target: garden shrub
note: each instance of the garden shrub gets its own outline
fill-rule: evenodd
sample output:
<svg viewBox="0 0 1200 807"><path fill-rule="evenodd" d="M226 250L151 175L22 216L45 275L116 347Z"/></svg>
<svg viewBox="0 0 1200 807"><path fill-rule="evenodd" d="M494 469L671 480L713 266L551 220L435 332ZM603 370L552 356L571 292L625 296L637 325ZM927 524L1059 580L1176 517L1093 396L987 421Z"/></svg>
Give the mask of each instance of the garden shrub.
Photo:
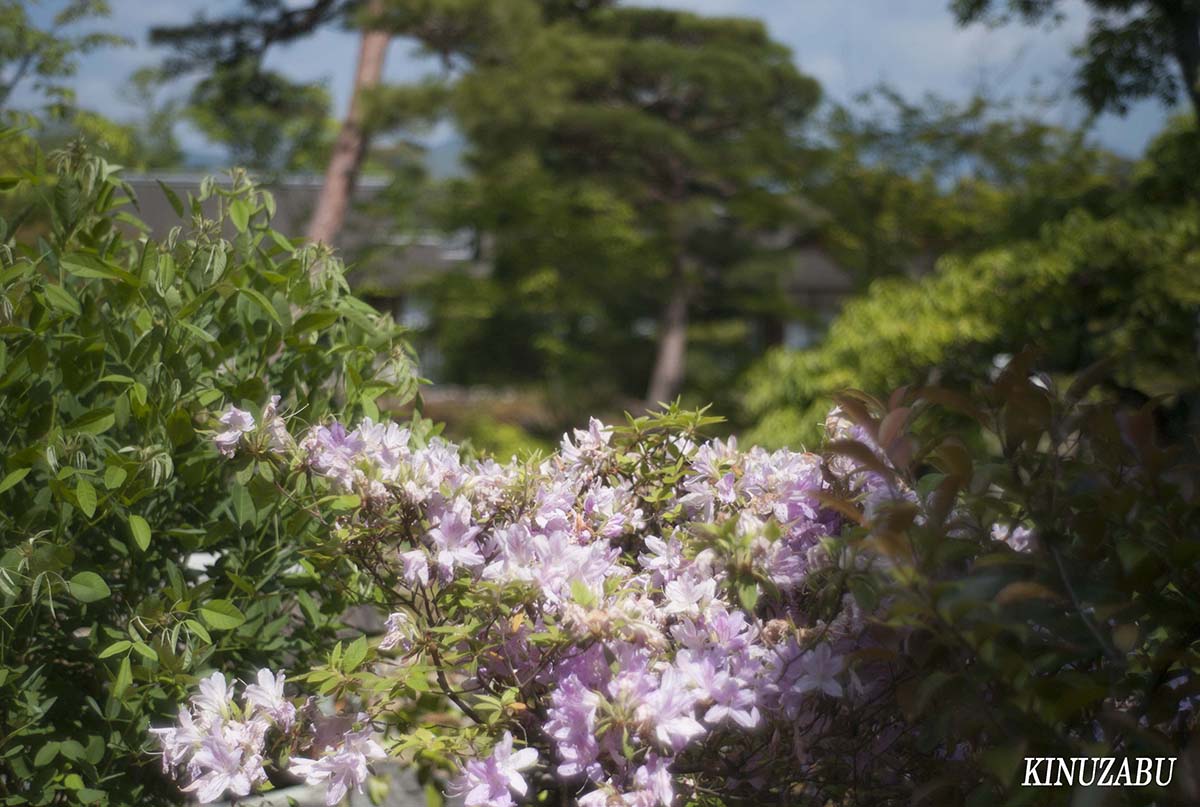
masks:
<svg viewBox="0 0 1200 807"><path fill-rule="evenodd" d="M852 387L880 395L915 380L966 390L993 374L996 358L1015 354L1031 343L1042 349L1041 367L1065 379L1104 357L1115 358L1110 387L1142 398L1171 393L1180 420L1197 417L1200 367L1195 348L1197 313L1200 309L1200 210L1192 203L1169 208L1138 208L1102 219L1078 212L1046 228L1040 237L966 256L948 255L925 278L878 278L863 295L849 300L820 344L806 350L773 349L747 374L743 385L747 438L767 446L818 442L824 417L837 393Z"/></svg>
<svg viewBox="0 0 1200 807"><path fill-rule="evenodd" d="M4 176L0 188L36 207L0 224L0 489L0 804L176 804L178 792L147 753L150 725L174 716L177 702L205 671L307 663L313 648L332 640L347 597L323 586L301 549L318 524L265 474L228 474L211 439L218 410L232 402L258 412L273 406L310 416L376 414L379 397L410 398L414 384L409 353L398 327L349 295L340 264L321 249L293 244L269 226L274 200L236 171L227 182L204 181L198 197L181 200L163 187L181 222L164 240L152 239L136 216L137 202L115 167L75 146L50 157L51 173L34 170Z"/></svg>
<svg viewBox="0 0 1200 807"><path fill-rule="evenodd" d="M1196 476L1154 441L1151 412L1122 410L1087 391L1098 370L1060 396L1023 353L978 401L946 389L901 389L887 402L849 394L828 420L824 455L750 449L698 435L711 419L673 409L610 428L595 422L565 438L555 455L501 464L464 458L454 445L388 422L314 423L229 408L217 440L239 471L269 475L321 516L327 529L309 535L325 586L350 591L389 614L384 635L337 641L322 664L243 670L244 688L216 671L160 734L162 763L203 800L247 793L285 772L326 788L329 805L365 783L370 763L388 757L417 766L472 806L505 807L514 803L602 805L1067 803L1075 794L1020 789L1023 756L1176 756L1196 726L1191 701L1199 683ZM1131 801L1187 801L1187 771L1171 785L1130 790Z"/></svg>
<svg viewBox="0 0 1200 807"><path fill-rule="evenodd" d="M1200 692L1200 480L1194 434L1184 444L1166 445L1155 417L1156 401L1133 409L1095 390L1115 363L1103 362L1088 368L1064 391L1047 374L1032 371L1035 353L1025 350L976 397L943 388L901 389L885 402L860 394L844 397L833 452L858 480L865 515L851 542L881 555L881 621L900 642L871 651L893 673L892 706L916 758L930 754L941 764L910 773L914 800L940 804L1195 804L1200 796L1197 696ZM1098 790L1067 786L1032 789L1021 785L1029 777L1026 758L1115 758L1114 778L1127 758L1169 759L1160 788L1157 762L1150 786ZM1038 765L1031 781L1063 782L1057 767Z"/></svg>

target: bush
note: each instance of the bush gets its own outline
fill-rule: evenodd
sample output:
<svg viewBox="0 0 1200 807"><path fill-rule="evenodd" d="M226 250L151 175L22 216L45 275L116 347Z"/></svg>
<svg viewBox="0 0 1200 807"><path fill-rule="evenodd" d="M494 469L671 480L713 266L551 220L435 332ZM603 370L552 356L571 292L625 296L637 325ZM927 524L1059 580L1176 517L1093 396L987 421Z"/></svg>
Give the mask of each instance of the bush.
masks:
<svg viewBox="0 0 1200 807"><path fill-rule="evenodd" d="M594 421L543 462L469 462L449 443L425 439L394 423L320 424L291 439L285 419L229 409L219 441L241 467L268 474L324 515L328 530L311 536L325 582L391 614L382 638L339 641L319 666L291 665L292 680L313 695L297 709L277 668L262 669L240 695L220 672L206 680L176 725L159 728L164 763L205 800L247 792L281 770L326 786L330 805L367 780L369 762L387 757L449 775L468 806L506 807L514 803L609 805L1032 803L1019 781L1024 756L1173 756L1194 729L1193 693L1200 692L1197 477L1154 441L1150 411L1129 412L1089 393L1099 369L1060 396L1022 353L979 401L945 389L900 390L886 403L856 393L829 420L826 456L697 441L707 417L671 410L610 429ZM1197 772L1184 770L1169 789L1152 785L1125 793L1134 802L1192 801ZM1070 789L1036 793L1040 803L1067 803Z"/></svg>
<svg viewBox="0 0 1200 807"><path fill-rule="evenodd" d="M804 351L774 350L747 375L745 403L752 440L770 446L818 440L833 396L849 387L881 395L903 384L931 382L966 390L995 372L995 361L1033 344L1043 349L1042 366L1063 375L1075 374L1103 357L1117 357L1111 385L1144 398L1166 393L1196 396L1200 369L1194 347L1200 298L1200 229L1194 206L1170 211L1142 211L1100 220L1080 214L1048 228L1041 238L967 257L945 257L932 275L918 280L888 279L875 281L864 296L848 302L821 345Z"/></svg>
<svg viewBox="0 0 1200 807"><path fill-rule="evenodd" d="M206 800L248 792L272 767L328 786L328 804L336 804L347 789L362 786L370 760L388 756L455 775L450 787L472 805L510 805L522 795L537 803L604 805L625 797L638 804L743 803L809 798L837 791L805 784L824 769L837 781L843 762L795 761L809 739L863 706L842 662L856 626L854 608L842 613L847 582L863 575L836 571L842 516L819 502L833 487L823 480L820 457L789 452L738 451L734 442L697 443L697 430L712 419L673 410L611 430L594 421L543 462L469 462L448 442L420 440L396 424L320 425L293 440L271 438L286 431L282 420L263 422L233 410L222 443L240 445L240 463L257 463L327 516L330 528L318 551L329 559L322 573L328 585L358 591L363 601L390 612L384 637L337 643L320 666L287 669L310 693L327 698L297 709L284 694L283 672L265 668L239 699L219 672L205 683L178 726L162 728L164 762Z"/></svg>
<svg viewBox="0 0 1200 807"><path fill-rule="evenodd" d="M1108 792L1126 804L1195 804L1200 796L1200 767L1196 766L1197 695L1200 691L1200 486L1194 437L1185 445L1163 446L1157 432L1152 403L1134 410L1094 391L1113 363L1090 367L1064 392L1044 373L1031 372L1032 352L1017 355L995 382L973 399L941 387L897 392L887 403L862 395L844 398L835 461L852 467L865 516L850 543L885 558L879 592L890 640L871 651L892 673L888 710L902 728L911 791L932 804L1086 804ZM1027 758L1111 757L1117 760L1113 775L1129 757L1170 758L1174 770L1163 770L1172 785L1101 791L1070 787L1023 789ZM1062 781L1056 767L1040 763L1034 780Z"/></svg>
<svg viewBox="0 0 1200 807"><path fill-rule="evenodd" d="M54 176L33 171L4 178L3 187L38 206L21 220L40 222L35 243L24 243L0 220L0 430L5 448L0 476L0 804L166 804L178 798L146 753L150 723L166 720L200 671L304 663L315 644L332 638L345 600L340 591L323 589L301 547L318 525L265 474L228 476L208 435L217 427L214 411L232 401L258 412L274 406L311 418L376 413L379 396L409 397L414 383L407 349L395 325L349 295L339 263L317 248L296 246L268 227L274 200L236 171L228 183L204 182L199 198L180 200L164 188L182 223L163 241L152 240L133 213L137 202L114 166L75 147L52 156Z"/></svg>

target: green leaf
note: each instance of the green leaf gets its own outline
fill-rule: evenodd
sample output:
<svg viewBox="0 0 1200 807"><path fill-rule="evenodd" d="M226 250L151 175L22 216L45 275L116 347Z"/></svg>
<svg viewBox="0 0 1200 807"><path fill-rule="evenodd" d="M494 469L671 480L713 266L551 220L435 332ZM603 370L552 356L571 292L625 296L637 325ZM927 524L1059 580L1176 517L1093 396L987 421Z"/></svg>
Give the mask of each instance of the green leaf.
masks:
<svg viewBox="0 0 1200 807"><path fill-rule="evenodd" d="M193 619L188 619L183 622L190 631L207 643L212 644L212 639L206 628L198 621Z"/></svg>
<svg viewBox="0 0 1200 807"><path fill-rule="evenodd" d="M367 642L365 636L361 636L346 648L342 661L342 668L344 672L353 672L365 658L367 653Z"/></svg>
<svg viewBox="0 0 1200 807"><path fill-rule="evenodd" d="M168 186L160 180L155 180L167 198L172 208L178 217L182 218L184 213L184 208L182 202L177 194Z"/></svg>
<svg viewBox="0 0 1200 807"><path fill-rule="evenodd" d="M759 598L759 589L758 584L752 581L739 583L737 586L737 592L740 603L747 611L753 611Z"/></svg>
<svg viewBox="0 0 1200 807"><path fill-rule="evenodd" d="M133 650L145 658L150 661L157 661L158 657L154 650L143 642L134 642L132 645Z"/></svg>
<svg viewBox="0 0 1200 807"><path fill-rule="evenodd" d="M91 788L80 788L75 794L79 801L84 804L89 804L94 803L103 799L107 796L107 792Z"/></svg>
<svg viewBox="0 0 1200 807"><path fill-rule="evenodd" d="M245 618L241 611L230 601L217 599L207 602L200 607L200 616L208 626L216 630L231 630L245 623Z"/></svg>
<svg viewBox="0 0 1200 807"><path fill-rule="evenodd" d="M144 552L149 547L151 540L151 530L146 520L140 516L131 514L128 518L131 534L136 545Z"/></svg>
<svg viewBox="0 0 1200 807"><path fill-rule="evenodd" d="M93 572L87 571L78 573L71 578L68 585L71 593L75 598L84 603L89 603L106 598L111 594L109 587L99 575Z"/></svg>
<svg viewBox="0 0 1200 807"><path fill-rule="evenodd" d="M47 302L53 307L72 314L79 317L82 313L82 310L78 301L73 295L62 287L54 284L47 284L44 288L44 294Z"/></svg>
<svg viewBox="0 0 1200 807"><path fill-rule="evenodd" d="M293 333L302 333L309 330L324 330L338 321L340 314L336 311L325 310L321 311L314 311L306 313L296 320L292 328Z"/></svg>
<svg viewBox="0 0 1200 807"><path fill-rule="evenodd" d="M77 418L68 425L65 430L69 433L79 432L93 434L101 434L113 426L115 422L115 417L112 410L107 408L102 408L89 411Z"/></svg>
<svg viewBox="0 0 1200 807"><path fill-rule="evenodd" d="M344 511L353 509L359 507L361 503L361 498L355 494L344 494L330 498L328 501L330 509L337 511Z"/></svg>
<svg viewBox="0 0 1200 807"><path fill-rule="evenodd" d="M124 693L132 682L132 673L130 661L128 655L122 659L117 677L114 683L113 692L114 697L119 699Z"/></svg>
<svg viewBox="0 0 1200 807"><path fill-rule="evenodd" d="M98 658L102 659L114 656L126 651L132 646L132 642L125 640L118 640L99 653Z"/></svg>
<svg viewBox="0 0 1200 807"><path fill-rule="evenodd" d="M110 466L105 470L104 481L105 487L110 490L114 490L120 487L127 477L127 473L124 468L117 466Z"/></svg>
<svg viewBox="0 0 1200 807"><path fill-rule="evenodd" d="M43 767L53 761L58 755L60 748L60 743L56 741L44 743L35 756L34 761L34 767Z"/></svg>
<svg viewBox="0 0 1200 807"><path fill-rule="evenodd" d="M245 287L237 289L240 293L246 296L254 302L273 322L282 327L282 321L277 311L267 298L260 292L251 288Z"/></svg>
<svg viewBox="0 0 1200 807"><path fill-rule="evenodd" d="M0 493L8 490L22 481L30 472L32 468L22 468L13 471L7 474L0 483Z"/></svg>
<svg viewBox="0 0 1200 807"><path fill-rule="evenodd" d="M205 330L191 323L181 319L177 319L176 324L183 328L189 333L205 342L212 344L217 344L217 339Z"/></svg>
<svg viewBox="0 0 1200 807"><path fill-rule="evenodd" d="M291 242L283 235L274 230L270 230L269 234L274 242L282 249L291 252L295 250L295 248Z"/></svg>
<svg viewBox="0 0 1200 807"><path fill-rule="evenodd" d="M93 517L95 513L97 504L97 497L96 492L93 486L87 479L80 477L77 482L75 492L78 505L80 509L89 519Z"/></svg>
<svg viewBox="0 0 1200 807"><path fill-rule="evenodd" d="M251 213L249 206L244 199L238 198L232 201L229 208L229 216L231 221L239 232L245 232L248 226L249 220Z"/></svg>
<svg viewBox="0 0 1200 807"><path fill-rule="evenodd" d="M140 280L130 272L110 264L97 257L81 253L74 253L63 258L60 263L64 270L76 276L93 279L117 280L136 287L141 285Z"/></svg>

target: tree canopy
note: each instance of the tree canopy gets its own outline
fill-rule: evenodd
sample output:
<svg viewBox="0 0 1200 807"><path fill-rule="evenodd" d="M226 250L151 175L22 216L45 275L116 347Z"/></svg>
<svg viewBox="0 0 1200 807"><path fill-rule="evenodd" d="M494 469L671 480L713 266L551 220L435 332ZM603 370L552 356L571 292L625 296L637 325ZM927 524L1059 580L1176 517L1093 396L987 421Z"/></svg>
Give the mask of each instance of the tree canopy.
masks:
<svg viewBox="0 0 1200 807"><path fill-rule="evenodd" d="M1093 13L1085 40L1076 48L1079 60L1075 78L1075 92L1096 112L1111 111L1124 114L1132 101L1148 98L1157 98L1168 104L1177 101L1181 94L1190 100L1195 112L1200 113L1200 4L1193 0L1086 0ZM996 24L1019 18L1028 23L1061 21L1064 4L1058 0L952 0L951 7L961 25L981 21Z"/></svg>

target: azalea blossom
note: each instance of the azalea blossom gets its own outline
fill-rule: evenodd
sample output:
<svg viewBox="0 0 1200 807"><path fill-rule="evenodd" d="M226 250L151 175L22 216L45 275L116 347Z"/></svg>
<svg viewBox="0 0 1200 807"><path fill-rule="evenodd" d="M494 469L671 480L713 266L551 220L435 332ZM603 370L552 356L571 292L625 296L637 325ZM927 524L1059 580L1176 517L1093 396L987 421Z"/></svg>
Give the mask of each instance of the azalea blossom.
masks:
<svg viewBox="0 0 1200 807"><path fill-rule="evenodd" d="M370 774L369 761L387 758L387 754L371 736L370 727L358 731L346 733L340 746L317 759L292 757L289 772L304 779L310 785L326 783L326 804L331 807L341 802L351 789L362 792L362 786Z"/></svg>
<svg viewBox="0 0 1200 807"><path fill-rule="evenodd" d="M246 687L244 694L246 702L260 711L285 731L291 726L295 718L295 706L284 697L285 677L283 673L276 674L265 668L258 671L256 683Z"/></svg>
<svg viewBox="0 0 1200 807"><path fill-rule="evenodd" d="M243 435L255 429L255 419L250 413L231 405L219 417L219 422L225 427L213 439L221 454L228 457L233 456Z"/></svg>
<svg viewBox="0 0 1200 807"><path fill-rule="evenodd" d="M463 774L453 788L453 793L463 796L466 807L510 807L515 803L511 795L524 796L527 791L527 784L521 772L535 766L538 756L536 749L526 747L514 753L512 733L506 732L486 759L469 761Z"/></svg>
<svg viewBox="0 0 1200 807"><path fill-rule="evenodd" d="M358 703L389 720L381 693L447 689L445 732L459 741L459 774L452 788L468 807L510 807L547 783L568 788L580 805L668 807L694 796L696 760L721 748L722 761L730 788L769 788L763 765L764 742L800 758L804 743L795 728L864 694L847 659L862 636L867 617L849 594L828 610L809 597L813 572L861 560L838 545L847 518L821 504L833 486L820 456L786 450L740 449L735 439L702 441L679 437L640 442L595 420L564 438L557 455L533 461L476 460L440 437L425 439L396 423L365 418L356 425L325 421L293 441L273 397L262 413L282 473L303 473L318 509L331 491L358 493L359 510L332 512L329 522L352 564L366 564L367 594L389 615L376 649L403 657L411 666L385 658L346 673L343 703ZM324 784L329 806L362 787L384 750L362 716L327 714L330 705L314 699L300 713L286 696L284 674L262 669L241 695L220 673L208 677L174 726L156 729L165 770L173 771L189 792L220 797L260 783L267 750L288 749L288 771L311 784ZM899 494L859 475L839 482L877 506ZM758 604L747 608L736 594L746 573L761 581ZM639 469L649 462L670 468L666 483L650 485ZM474 621L470 631L455 633L443 614ZM495 743L484 757L470 751L490 737ZM218 446L232 454L241 443L239 436ZM478 715L489 717L464 733L456 733ZM518 725L525 747L513 748ZM230 426L254 426L231 416Z"/></svg>

